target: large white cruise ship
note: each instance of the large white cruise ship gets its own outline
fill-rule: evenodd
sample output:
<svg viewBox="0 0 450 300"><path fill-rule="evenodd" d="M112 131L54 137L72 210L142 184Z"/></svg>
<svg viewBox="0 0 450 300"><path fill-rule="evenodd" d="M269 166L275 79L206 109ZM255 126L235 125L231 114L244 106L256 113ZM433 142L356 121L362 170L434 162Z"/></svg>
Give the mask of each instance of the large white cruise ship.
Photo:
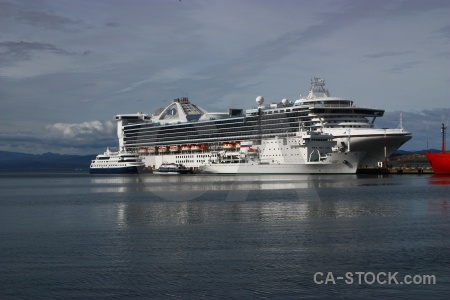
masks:
<svg viewBox="0 0 450 300"><path fill-rule="evenodd" d="M299 126L333 135L340 151L351 151L366 152L360 166L375 166L389 156L402 145L411 138L411 134L402 128L394 129L379 129L374 126L375 119L383 116L384 110L373 108L355 106L352 100L343 98L331 97L325 87L324 79L313 77L311 89L308 96L292 102L286 99L266 105L262 96L256 98L257 107L245 110L230 108L227 112L215 113L209 112L190 102L188 98L177 98L168 106L151 115L142 113L134 114L120 114L116 115L119 145L129 151L138 152L147 166L157 168L164 162L183 164L188 167L198 167L206 163L212 156L214 151L225 150L233 150L243 141L259 141L281 137L294 137L299 130Z"/></svg>

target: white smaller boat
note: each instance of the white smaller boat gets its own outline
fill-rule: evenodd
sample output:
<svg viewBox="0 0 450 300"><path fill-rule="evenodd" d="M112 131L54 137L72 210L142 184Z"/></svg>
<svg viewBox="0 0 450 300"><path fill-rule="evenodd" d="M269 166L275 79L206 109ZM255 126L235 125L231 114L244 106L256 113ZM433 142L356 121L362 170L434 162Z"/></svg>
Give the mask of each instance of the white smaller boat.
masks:
<svg viewBox="0 0 450 300"><path fill-rule="evenodd" d="M111 152L108 146L107 151L102 154L97 155L95 159L91 161L90 170L89 169L90 174L137 174L145 171L145 165L138 153L131 153L124 150L117 152Z"/></svg>
<svg viewBox="0 0 450 300"><path fill-rule="evenodd" d="M158 169L153 171L154 174L188 174L193 172L188 168L181 164L169 163L163 163Z"/></svg>

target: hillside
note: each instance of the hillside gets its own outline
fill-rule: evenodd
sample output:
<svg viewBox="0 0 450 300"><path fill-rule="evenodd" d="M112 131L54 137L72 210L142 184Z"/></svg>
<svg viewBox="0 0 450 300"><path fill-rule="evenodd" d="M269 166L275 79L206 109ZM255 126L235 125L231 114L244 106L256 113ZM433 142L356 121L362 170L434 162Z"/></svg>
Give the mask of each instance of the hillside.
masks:
<svg viewBox="0 0 450 300"><path fill-rule="evenodd" d="M95 158L95 154L82 156L76 155L64 155L52 153L47 153L36 155L32 154L12 152L4 151L0 151L0 170L34 169L89 169L90 161Z"/></svg>

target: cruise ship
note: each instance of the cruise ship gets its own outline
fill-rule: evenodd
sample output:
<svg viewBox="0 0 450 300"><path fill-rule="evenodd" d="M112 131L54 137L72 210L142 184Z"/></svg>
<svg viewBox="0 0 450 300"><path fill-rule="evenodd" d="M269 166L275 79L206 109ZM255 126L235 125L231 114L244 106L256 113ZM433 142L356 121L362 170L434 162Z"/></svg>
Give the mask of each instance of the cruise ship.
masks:
<svg viewBox="0 0 450 300"><path fill-rule="evenodd" d="M402 128L392 129L380 129L375 127L375 120L385 114L383 109L355 106L352 100L345 98L331 97L323 79L314 77L311 82L311 88L307 97L292 101L285 99L265 105L263 96L256 97L256 107L247 110L231 108L226 112L209 112L194 104L186 97L174 99L172 103L152 114L120 114L116 116L119 147L139 153L148 167L157 168L164 162L183 164L187 167L196 168L208 162L217 150L236 150L242 141L255 141L260 144L262 140L283 137L294 137L301 126L310 130L333 135L337 145L336 151L350 151L365 152L364 158L360 164L361 167L376 166L411 138L411 134Z"/></svg>

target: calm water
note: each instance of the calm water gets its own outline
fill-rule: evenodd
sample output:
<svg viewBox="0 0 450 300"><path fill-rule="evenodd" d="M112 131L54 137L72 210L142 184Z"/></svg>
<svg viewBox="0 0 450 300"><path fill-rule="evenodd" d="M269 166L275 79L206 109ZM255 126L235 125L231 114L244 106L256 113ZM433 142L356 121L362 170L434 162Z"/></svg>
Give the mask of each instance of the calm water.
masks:
<svg viewBox="0 0 450 300"><path fill-rule="evenodd" d="M45 172L27 173L0 173L0 299L301 299L387 299L447 299L450 295L450 178L409 175L385 177L367 176L166 176L157 175L133 176L92 176L83 173ZM313 276L318 272L325 274L315 278L324 282L329 271L334 277L345 276L347 272L397 273L396 280L401 282L405 275L435 275L436 285L419 285L366 283L364 277L358 285L358 275L353 275L353 285L341 280L329 281L325 284L316 284Z"/></svg>

